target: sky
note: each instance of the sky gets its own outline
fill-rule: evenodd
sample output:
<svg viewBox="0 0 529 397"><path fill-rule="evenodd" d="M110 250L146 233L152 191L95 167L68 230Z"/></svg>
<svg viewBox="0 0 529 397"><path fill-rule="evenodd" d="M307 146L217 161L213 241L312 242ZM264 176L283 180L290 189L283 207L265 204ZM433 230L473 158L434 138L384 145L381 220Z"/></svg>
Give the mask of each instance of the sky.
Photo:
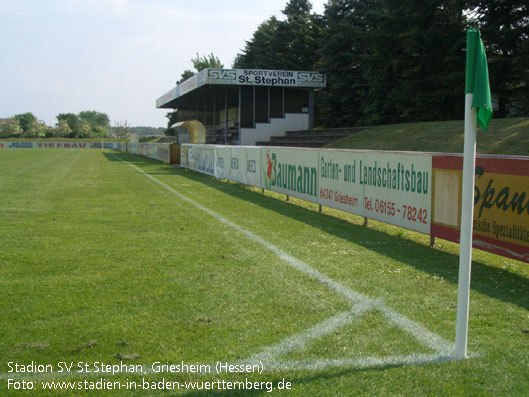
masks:
<svg viewBox="0 0 529 397"><path fill-rule="evenodd" d="M93 110L108 114L112 124L127 122L129 126L165 127L167 109L156 109L155 100L172 88L184 70L194 70L191 61L198 52L201 56L214 53L227 69L231 67L236 56L244 47L246 40L250 40L258 25L273 15L282 19L281 12L288 0L265 0L261 1L237 0L0 0L0 118L7 118L20 113L30 112L50 126L55 126L58 113L78 113L85 110ZM312 0L313 12L323 13L325 0Z"/></svg>

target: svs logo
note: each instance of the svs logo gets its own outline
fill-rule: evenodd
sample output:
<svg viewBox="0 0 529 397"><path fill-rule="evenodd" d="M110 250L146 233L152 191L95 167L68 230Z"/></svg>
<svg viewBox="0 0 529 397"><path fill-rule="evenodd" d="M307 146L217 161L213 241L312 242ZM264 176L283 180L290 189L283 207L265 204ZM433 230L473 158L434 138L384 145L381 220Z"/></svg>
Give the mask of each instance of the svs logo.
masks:
<svg viewBox="0 0 529 397"><path fill-rule="evenodd" d="M208 70L208 78L212 79L223 80L235 80L236 78L236 71L234 70L213 69Z"/></svg>
<svg viewBox="0 0 529 397"><path fill-rule="evenodd" d="M319 73L303 72L299 72L298 75L298 81L300 82L315 83L319 83L324 84L325 80L325 76L323 74Z"/></svg>

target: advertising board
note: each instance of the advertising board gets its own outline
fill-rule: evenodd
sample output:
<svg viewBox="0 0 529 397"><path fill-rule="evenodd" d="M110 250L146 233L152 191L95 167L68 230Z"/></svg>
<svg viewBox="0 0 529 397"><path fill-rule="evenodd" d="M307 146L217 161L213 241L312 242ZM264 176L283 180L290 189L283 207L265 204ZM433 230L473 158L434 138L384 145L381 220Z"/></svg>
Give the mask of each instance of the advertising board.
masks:
<svg viewBox="0 0 529 397"><path fill-rule="evenodd" d="M246 183L251 186L260 187L262 186L261 181L261 152L263 149L259 147L246 147L245 154L246 152Z"/></svg>
<svg viewBox="0 0 529 397"><path fill-rule="evenodd" d="M237 147L202 145L182 145L188 153L188 167L197 171L274 191L369 218L459 243L459 234L461 211L462 155L431 154L407 152L368 151L271 147ZM529 263L529 158L502 156L477 156L476 161L475 202L473 232L473 246L477 248ZM246 172L240 167L246 156ZM221 157L224 168L219 167ZM224 166L227 161L230 168Z"/></svg>
<svg viewBox="0 0 529 397"><path fill-rule="evenodd" d="M235 146L231 148L230 170L230 174L229 179L236 182L243 184L247 184L246 171L247 151L246 147L242 146Z"/></svg>
<svg viewBox="0 0 529 397"><path fill-rule="evenodd" d="M318 72L300 71L278 70L244 69L221 69L207 68L206 84L237 85L275 86L290 87L318 87L322 88L326 86L326 78L324 74Z"/></svg>
<svg viewBox="0 0 529 397"><path fill-rule="evenodd" d="M289 195L313 202L317 202L318 196L318 151L311 149L285 148L266 147L261 149L261 187L270 190Z"/></svg>
<svg viewBox="0 0 529 397"><path fill-rule="evenodd" d="M319 180L318 203L323 205L420 232L428 234L430 230L431 206L431 167L432 161L430 155L330 150L319 150Z"/></svg>
<svg viewBox="0 0 529 397"><path fill-rule="evenodd" d="M215 154L215 177L218 179L230 179L230 168L232 148L231 147L221 146L214 146Z"/></svg>
<svg viewBox="0 0 529 397"><path fill-rule="evenodd" d="M481 156L476 157L476 168L474 200L473 247L529 263L529 158L520 158L505 156ZM434 155L433 160L434 194L433 195L434 209L431 235L459 243L459 234L461 211L462 155Z"/></svg>
<svg viewBox="0 0 529 397"><path fill-rule="evenodd" d="M69 142L57 142L49 141L51 142L33 141L0 141L0 149L71 149L99 149L103 148L108 149L114 149L118 148L118 142L77 142L73 141Z"/></svg>
<svg viewBox="0 0 529 397"><path fill-rule="evenodd" d="M188 145L188 167L191 169L208 175L215 176L215 151L213 145L197 145Z"/></svg>

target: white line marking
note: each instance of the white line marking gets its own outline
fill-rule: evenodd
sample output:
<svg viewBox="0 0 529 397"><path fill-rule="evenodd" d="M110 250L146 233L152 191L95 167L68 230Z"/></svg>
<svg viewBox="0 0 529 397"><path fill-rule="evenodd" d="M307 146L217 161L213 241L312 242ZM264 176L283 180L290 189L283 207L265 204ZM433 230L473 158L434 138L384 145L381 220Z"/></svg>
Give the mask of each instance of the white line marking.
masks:
<svg viewBox="0 0 529 397"><path fill-rule="evenodd" d="M372 307L364 304L358 304L349 311L343 312L324 321L310 328L305 330L298 334L284 339L277 344L267 347L260 353L254 355L239 364L250 364L263 362L267 369L274 367L279 357L290 352L303 350L311 341L321 338L335 331L348 325L357 317L363 314Z"/></svg>
<svg viewBox="0 0 529 397"><path fill-rule="evenodd" d="M355 291L332 279L320 272L304 262L292 256L273 244L244 228L230 221L221 215L198 203L179 192L163 182L152 176L136 166L122 159L118 156L114 156L120 160L176 196L211 216L223 224L236 230L250 239L274 253L282 260L292 267L314 279L343 296L355 304L359 303L379 310L384 314L386 318L394 323L401 329L414 337L420 342L429 348L439 353L446 355L451 355L454 351L454 344L445 340L414 321L396 312L387 306L379 299L373 299Z"/></svg>
<svg viewBox="0 0 529 397"><path fill-rule="evenodd" d="M447 361L456 361L455 355L446 356L435 354L415 354L417 355L403 356L373 357L348 357L337 359L303 360L297 361L278 361L266 367L267 370L286 371L293 370L316 371L321 371L330 368L365 368L387 366L418 365L422 365Z"/></svg>

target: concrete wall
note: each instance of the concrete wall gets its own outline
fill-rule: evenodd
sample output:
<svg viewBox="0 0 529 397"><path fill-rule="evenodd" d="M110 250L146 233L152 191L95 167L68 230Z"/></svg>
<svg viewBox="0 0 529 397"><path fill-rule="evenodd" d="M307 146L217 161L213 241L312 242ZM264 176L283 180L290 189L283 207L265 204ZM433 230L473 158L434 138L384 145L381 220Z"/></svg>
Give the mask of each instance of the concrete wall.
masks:
<svg viewBox="0 0 529 397"><path fill-rule="evenodd" d="M286 131L304 130L309 128L309 114L290 114L286 113L284 118L273 118L270 123L256 123L256 128L241 128L241 145L255 145L257 141L268 141L271 136L284 136Z"/></svg>

